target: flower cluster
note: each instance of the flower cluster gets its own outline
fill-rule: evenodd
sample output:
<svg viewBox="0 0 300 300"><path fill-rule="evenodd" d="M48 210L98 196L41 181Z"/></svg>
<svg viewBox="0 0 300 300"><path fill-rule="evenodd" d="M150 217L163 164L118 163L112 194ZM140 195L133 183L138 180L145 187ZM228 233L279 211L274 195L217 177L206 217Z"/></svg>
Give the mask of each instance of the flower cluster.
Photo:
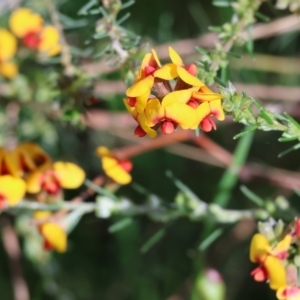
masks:
<svg viewBox="0 0 300 300"><path fill-rule="evenodd" d="M4 148L0 148L0 209L4 209L8 206L14 206L18 204L26 194L29 199L45 203L56 203L62 199L62 188L71 189L79 187L83 182L85 178L85 172L78 166L72 163L59 161L53 163L49 155L42 149L37 144L27 142L17 145L13 150L9 151ZM49 222L50 213L46 212L39 212L32 217L35 219L45 219L45 222L38 222L38 228L45 240L45 249L55 249L60 252L66 251L66 233L59 222Z"/></svg>
<svg viewBox="0 0 300 300"><path fill-rule="evenodd" d="M170 134L178 127L185 129L196 129L199 127L204 131L208 132L217 127L212 117L216 117L219 121L224 120L224 114L221 101L223 96L210 90L205 84L196 77L198 71L195 64L185 65L181 58L173 48L169 47L169 54L171 62L161 66L161 64L155 50L145 55L133 85L127 89L124 102L127 109L138 124L134 132L136 136L141 137L147 135L152 138L156 136L159 128L163 134Z"/></svg>
<svg viewBox="0 0 300 300"><path fill-rule="evenodd" d="M279 226L274 230L269 231L268 236L258 233L253 236L250 247L250 260L260 265L252 271L251 274L255 280L260 282L268 280L269 285L271 289L276 290L276 295L279 300L300 300L300 287L298 286L297 275L298 260L297 255L298 248L297 244L300 238L299 232L300 228L300 219L297 219L294 227L290 227L288 231L286 229L284 232L282 226L279 234L278 231ZM270 234L271 231L274 234Z"/></svg>
<svg viewBox="0 0 300 300"><path fill-rule="evenodd" d="M55 27L48 25L44 25L44 20L40 15L27 8L20 8L14 11L13 11L9 19L9 25L10 31L0 27L0 74L7 78L12 78L18 74L18 68L16 63L12 60L16 53L17 50L18 38L21 42L22 46L35 51L47 57L56 55L62 50L59 41L60 39L59 34Z"/></svg>

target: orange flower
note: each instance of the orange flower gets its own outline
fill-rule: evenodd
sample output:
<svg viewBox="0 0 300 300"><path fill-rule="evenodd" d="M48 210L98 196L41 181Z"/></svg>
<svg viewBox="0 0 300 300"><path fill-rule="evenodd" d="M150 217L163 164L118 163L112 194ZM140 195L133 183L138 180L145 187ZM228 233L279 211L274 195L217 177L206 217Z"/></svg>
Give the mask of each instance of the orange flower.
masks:
<svg viewBox="0 0 300 300"><path fill-rule="evenodd" d="M102 163L102 167L106 175L112 179L116 182L123 185L128 184L132 181L132 178L129 172L130 172L132 168L132 164L131 161L127 160L120 160L116 158L108 148L101 146L96 149L96 153L100 158Z"/></svg>
<svg viewBox="0 0 300 300"><path fill-rule="evenodd" d="M38 225L39 231L43 237L44 239L44 249L47 250L56 250L56 251L61 253L66 252L67 246L67 236L66 232L63 227L59 224L52 221L45 221L45 222ZM50 217L51 217L51 213L47 211L38 211L33 215L34 219L39 220L46 219Z"/></svg>
<svg viewBox="0 0 300 300"><path fill-rule="evenodd" d="M58 195L62 188L70 189L74 189L79 187L83 182L85 178L85 172L78 166L72 163L67 162L63 162L57 161L50 168L47 164L42 168L40 168L33 172L28 175L26 179L27 187L27 192L35 194L43 191L48 194L53 196Z"/></svg>
<svg viewBox="0 0 300 300"><path fill-rule="evenodd" d="M24 45L29 48L37 50L42 53L48 56L52 56L58 54L61 49L59 42L59 36L58 32L55 27L51 26L44 26L44 21L42 17L38 14L34 12L27 8L19 8L12 13L9 20L9 24L12 32L18 37L22 39Z"/></svg>
<svg viewBox="0 0 300 300"><path fill-rule="evenodd" d="M252 239L250 247L250 260L260 264L260 266L252 271L251 274L256 281L264 281L269 279L269 284L271 289L277 290L280 288L286 288L286 274L284 266L282 260L286 259L288 255L288 250L290 246L292 239L292 235L287 235L274 247L272 247L267 239L264 235L260 234L255 234Z"/></svg>

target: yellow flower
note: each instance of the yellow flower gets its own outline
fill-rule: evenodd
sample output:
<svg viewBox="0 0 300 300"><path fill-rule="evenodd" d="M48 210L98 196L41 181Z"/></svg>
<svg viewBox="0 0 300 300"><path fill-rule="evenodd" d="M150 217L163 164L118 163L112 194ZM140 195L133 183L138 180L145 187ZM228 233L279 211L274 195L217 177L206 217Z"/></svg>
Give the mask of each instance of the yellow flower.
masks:
<svg viewBox="0 0 300 300"><path fill-rule="evenodd" d="M54 249L58 252L62 253L66 252L67 246L67 235L65 231L61 225L60 227L60 224L50 221L45 221L45 222L38 225L39 230L44 239L44 249L46 250L50 250ZM38 211L33 215L34 219L40 220L50 218L52 214L50 212L46 211Z"/></svg>
<svg viewBox="0 0 300 300"><path fill-rule="evenodd" d="M146 106L144 114L145 116L145 123L151 128L159 124L160 124L162 133L165 134L170 134L179 126L184 129L189 129L195 126L197 119L197 115L195 110L191 107L183 103L176 101L176 99L170 100L169 95L164 98L161 103L157 98L150 99Z"/></svg>
<svg viewBox="0 0 300 300"><path fill-rule="evenodd" d="M286 274L284 266L282 260L286 259L288 255L288 250L292 241L292 235L287 235L274 247L272 247L266 237L261 234L255 234L252 239L250 247L250 260L260 264L260 266L253 270L251 274L256 281L264 281L269 279L270 288L277 290L286 287Z"/></svg>
<svg viewBox="0 0 300 300"><path fill-rule="evenodd" d="M39 52L43 53L48 56L52 56L57 54L61 51L61 47L59 41L59 34L57 30L52 26L44 26L44 21L42 17L38 14L27 8L19 8L12 13L9 20L9 24L12 32L18 37L22 39L24 45L29 48L38 50Z"/></svg>
<svg viewBox="0 0 300 300"><path fill-rule="evenodd" d="M53 166L46 165L42 168L37 169L37 170L30 173L26 178L27 188L27 192L35 194L43 191L50 195L58 195L62 188L70 189L74 189L79 187L83 182L85 178L85 172L78 166L72 163L66 162L62 162L58 161L53 164Z"/></svg>
<svg viewBox="0 0 300 300"><path fill-rule="evenodd" d="M43 23L43 18L38 14L27 8L20 8L12 12L9 19L9 25L11 30L17 37L22 38L23 38L31 32L38 32L42 29Z"/></svg>
<svg viewBox="0 0 300 300"><path fill-rule="evenodd" d="M0 74L5 77L8 78L12 78L18 73L18 69L15 63L14 63L10 61L15 54L16 52L17 47L17 43L16 39L10 32L5 29L0 29Z"/></svg>
<svg viewBox="0 0 300 300"><path fill-rule="evenodd" d="M4 176L0 176L0 208L3 208L4 205L7 204L10 206L14 206L18 204L21 200L25 194L26 190L26 185L24 181L22 179L14 177L10 175L2 175Z"/></svg>
<svg viewBox="0 0 300 300"><path fill-rule="evenodd" d="M154 72L161 67L160 62L154 49L152 49L152 53L147 53L143 60L137 76L135 82L132 86L127 89L126 94L128 97L136 99L136 105L138 112L143 112L147 102L153 86L154 82Z"/></svg>
<svg viewBox="0 0 300 300"><path fill-rule="evenodd" d="M102 167L106 175L112 179L116 182L123 185L128 184L132 181L132 178L129 172L130 172L132 168L132 164L131 161L127 160L121 160L117 159L109 149L105 147L101 146L99 146L96 150L96 154L100 157L102 165Z"/></svg>
<svg viewBox="0 0 300 300"><path fill-rule="evenodd" d="M197 74L197 69L196 65L192 64L191 64L187 66L184 65L183 61L177 52L171 47L169 47L169 56L172 62L172 63L167 64L162 67L154 72L154 76L165 80L170 80L175 78L178 77L187 84L191 86L195 86L199 87L204 86L204 83L198 79L195 75Z"/></svg>
<svg viewBox="0 0 300 300"><path fill-rule="evenodd" d="M51 26L45 26L41 32L40 36L41 40L38 46L38 51L42 52L49 56L53 56L57 54L61 51L61 47L59 43L60 39L59 34L55 27Z"/></svg>

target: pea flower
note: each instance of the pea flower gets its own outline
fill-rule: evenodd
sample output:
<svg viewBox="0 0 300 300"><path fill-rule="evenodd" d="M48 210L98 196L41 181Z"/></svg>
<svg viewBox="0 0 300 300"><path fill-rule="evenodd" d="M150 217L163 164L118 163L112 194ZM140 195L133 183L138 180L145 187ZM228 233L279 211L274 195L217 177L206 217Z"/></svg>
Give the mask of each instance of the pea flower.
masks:
<svg viewBox="0 0 300 300"><path fill-rule="evenodd" d="M67 246L67 236L66 232L62 226L60 224L53 221L45 221L38 225L38 229L44 240L44 250L55 250L58 252L62 253L66 252ZM47 211L38 211L34 214L33 218L37 220L39 220L46 219L51 217L51 213Z"/></svg>
<svg viewBox="0 0 300 300"><path fill-rule="evenodd" d="M26 190L26 186L25 182L21 178L17 178L10 175L2 175L4 176L0 176L0 209L5 207L5 205L12 206L14 206L18 204L21 200L25 194Z"/></svg>
<svg viewBox="0 0 300 300"><path fill-rule="evenodd" d="M193 128L197 119L197 115L195 110L191 107L185 104L175 101L165 103L164 98L162 102L161 102L156 98L153 99L150 99L146 106L144 114L146 123L149 127L153 127L159 124L161 128L161 132L164 134L169 134L173 132L179 126L184 129L188 129Z"/></svg>
<svg viewBox="0 0 300 300"><path fill-rule="evenodd" d="M206 85L196 77L197 72L197 68L195 64L191 64L187 66L185 66L182 59L176 51L171 47L169 47L169 56L172 62L172 63L167 64L162 67L154 72L154 76L162 79L169 80L176 79L174 78L178 77L188 85L183 86L185 87L179 86L175 87L175 90L191 87L189 86L195 86L200 87Z"/></svg>
<svg viewBox="0 0 300 300"><path fill-rule="evenodd" d="M282 261L288 257L288 250L292 241L292 236L288 234L279 242L278 242L276 246L272 247L267 239L264 235L258 233L253 236L250 247L250 260L260 264L260 266L253 270L251 274L256 281L265 281L269 278L269 284L271 289L277 290L286 287L286 274L284 266Z"/></svg>
<svg viewBox="0 0 300 300"><path fill-rule="evenodd" d="M112 179L116 182L123 185L129 184L132 180L132 178L129 172L132 170L132 165L131 161L127 160L120 160L114 156L112 152L107 148L102 146L99 146L96 150L96 154L100 157L102 165L102 167L106 175Z"/></svg>
<svg viewBox="0 0 300 300"><path fill-rule="evenodd" d="M50 168L47 164L42 168L40 168L35 171L30 173L26 178L27 188L27 192L34 194L38 193L42 191L49 195L56 196L60 193L62 188L70 189L74 189L79 187L83 182L85 178L85 172L80 167L73 163L57 161Z"/></svg>
<svg viewBox="0 0 300 300"><path fill-rule="evenodd" d="M154 72L161 67L160 62L154 49L152 49L152 53L147 53L144 58L142 62L141 66L138 72L135 82L132 86L127 89L126 94L129 98L128 104L131 105L137 106L138 112L142 112L147 102L153 86L154 82Z"/></svg>
<svg viewBox="0 0 300 300"><path fill-rule="evenodd" d="M22 39L23 44L27 47L38 51L48 56L53 56L57 54L61 51L61 47L59 43L59 36L58 32L55 27L51 26L44 26L44 21L42 17L38 14L27 8L19 8L12 13L9 20L10 29L17 37Z"/></svg>
<svg viewBox="0 0 300 300"><path fill-rule="evenodd" d="M17 65L13 62L11 60L15 54L16 52L17 47L17 43L16 39L8 30L0 28L0 74L5 77L9 79L14 77L17 75L18 71Z"/></svg>

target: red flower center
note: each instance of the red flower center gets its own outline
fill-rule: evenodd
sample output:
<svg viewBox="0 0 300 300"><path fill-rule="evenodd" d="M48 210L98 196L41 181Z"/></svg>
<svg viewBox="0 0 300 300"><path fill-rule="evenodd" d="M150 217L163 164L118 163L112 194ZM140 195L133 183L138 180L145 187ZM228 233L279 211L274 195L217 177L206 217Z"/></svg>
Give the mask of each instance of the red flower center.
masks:
<svg viewBox="0 0 300 300"><path fill-rule="evenodd" d="M132 170L133 166L131 161L129 160L123 160L119 162L119 164L126 172L130 172Z"/></svg>
<svg viewBox="0 0 300 300"><path fill-rule="evenodd" d="M0 210L4 208L6 203L6 197L2 194L0 194Z"/></svg>
<svg viewBox="0 0 300 300"><path fill-rule="evenodd" d="M51 195L57 195L59 192L61 188L61 184L58 177L57 176L54 171L50 170L45 172L44 172L41 177L41 181L40 182L42 190Z"/></svg>
<svg viewBox="0 0 300 300"><path fill-rule="evenodd" d="M266 281L268 277L268 275L266 269L261 266L256 268L251 272L251 274L254 278L254 280L259 282Z"/></svg>
<svg viewBox="0 0 300 300"><path fill-rule="evenodd" d="M186 66L186 69L191 75L196 76L198 71L197 66L194 64L188 64L190 65Z"/></svg>
<svg viewBox="0 0 300 300"><path fill-rule="evenodd" d="M146 76L148 76L153 74L156 69L155 67L148 65L150 66L146 66L144 70L145 77Z"/></svg>
<svg viewBox="0 0 300 300"><path fill-rule="evenodd" d="M199 106L199 102L196 100L192 99L188 101L187 104L188 105L195 109Z"/></svg>
<svg viewBox="0 0 300 300"><path fill-rule="evenodd" d="M175 130L175 126L173 122L171 121L163 121L161 124L161 132L164 134L170 134L174 132Z"/></svg>
<svg viewBox="0 0 300 300"><path fill-rule="evenodd" d="M216 130L216 125L214 121L210 118L209 117L205 117L201 122L200 124L203 131L208 132L209 132L213 129Z"/></svg>
<svg viewBox="0 0 300 300"><path fill-rule="evenodd" d="M135 130L134 133L135 136L139 137L143 137L147 134L146 133L142 128L140 125L138 125Z"/></svg>
<svg viewBox="0 0 300 300"><path fill-rule="evenodd" d="M40 32L33 31L29 31L23 38L23 44L29 48L33 49L37 49L41 41L41 39Z"/></svg>
<svg viewBox="0 0 300 300"><path fill-rule="evenodd" d="M132 107L135 107L137 102L136 98L128 97L126 100L127 104Z"/></svg>

